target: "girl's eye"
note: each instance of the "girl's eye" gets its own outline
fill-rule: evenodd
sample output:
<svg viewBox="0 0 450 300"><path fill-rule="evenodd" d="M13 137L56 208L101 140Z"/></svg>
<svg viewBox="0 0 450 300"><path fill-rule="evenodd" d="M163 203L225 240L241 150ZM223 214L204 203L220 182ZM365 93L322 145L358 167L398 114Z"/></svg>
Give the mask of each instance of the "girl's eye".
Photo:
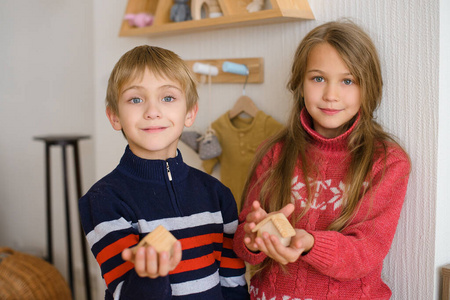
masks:
<svg viewBox="0 0 450 300"><path fill-rule="evenodd" d="M133 98L129 101L132 103L137 104L143 102L143 100L139 98Z"/></svg>
<svg viewBox="0 0 450 300"><path fill-rule="evenodd" d="M166 96L161 100L164 102L172 102L174 99L174 97L170 96Z"/></svg>
<svg viewBox="0 0 450 300"><path fill-rule="evenodd" d="M353 84L353 81L350 79L344 79L343 82L345 85L349 85Z"/></svg>
<svg viewBox="0 0 450 300"><path fill-rule="evenodd" d="M314 81L319 83L324 81L324 78L320 76L317 76L313 78Z"/></svg>

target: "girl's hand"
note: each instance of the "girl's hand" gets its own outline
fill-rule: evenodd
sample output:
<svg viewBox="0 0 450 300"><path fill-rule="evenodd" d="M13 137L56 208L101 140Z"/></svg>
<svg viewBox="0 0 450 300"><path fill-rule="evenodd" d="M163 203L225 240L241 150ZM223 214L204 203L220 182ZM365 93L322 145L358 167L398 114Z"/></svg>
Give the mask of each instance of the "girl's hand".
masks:
<svg viewBox="0 0 450 300"><path fill-rule="evenodd" d="M251 212L247 215L246 219L246 223L244 226L244 230L245 234L244 239L244 243L249 250L255 252L259 251L257 244L255 243L256 233L251 231L255 228L257 224L267 216L267 212L261 208L259 201L254 201L251 208L252 208Z"/></svg>
<svg viewBox="0 0 450 300"><path fill-rule="evenodd" d="M295 229L296 235L292 237L290 245L286 247L282 245L277 237L273 235L269 235L268 233L263 233L262 238L257 238L256 242L260 251L264 252L268 256L280 263L284 265L297 261L299 257L302 253L310 251L314 244L314 237L303 229Z"/></svg>
<svg viewBox="0 0 450 300"><path fill-rule="evenodd" d="M261 207L259 201L254 201L252 204L252 211L247 215L246 219L246 223L244 226L244 230L245 234L244 238L244 242L247 248L251 251L256 252L261 250L256 242L257 233L252 231L258 223L268 216L274 214L282 212L287 218L291 215L295 208L294 204L288 204L280 210L269 214L263 209Z"/></svg>
<svg viewBox="0 0 450 300"><path fill-rule="evenodd" d="M172 250L172 254L170 257L170 253L166 252L157 253L154 248L150 246L146 247L141 247L136 251L136 255L133 255L132 249L124 249L122 253L122 257L125 261L129 261L135 264L135 269L137 274L141 277L149 277L154 279L158 277L162 277L167 276L169 272L175 269L175 268L181 260L182 254L181 244L178 240L174 245Z"/></svg>

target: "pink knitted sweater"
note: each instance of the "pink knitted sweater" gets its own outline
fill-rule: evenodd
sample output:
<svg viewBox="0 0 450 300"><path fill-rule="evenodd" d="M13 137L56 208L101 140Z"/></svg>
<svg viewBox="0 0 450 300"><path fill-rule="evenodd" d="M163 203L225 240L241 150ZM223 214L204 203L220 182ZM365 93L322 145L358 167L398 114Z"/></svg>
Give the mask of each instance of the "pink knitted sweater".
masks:
<svg viewBox="0 0 450 300"><path fill-rule="evenodd" d="M251 280L250 289L251 299L293 300L300 299L390 299L391 291L381 278L383 261L389 250L394 236L406 191L410 168L409 158L397 145L389 144L387 156L379 155L375 158L372 174L372 185L362 201L360 209L349 225L340 232L325 230L338 217L342 207L342 193L345 189L344 182L345 173L348 168L349 160L346 146L348 137L353 130L358 121L345 133L333 139L326 139L311 129L311 119L304 109L301 118L302 124L313 140L311 149L307 152L308 158L317 160L319 168L319 179L311 179L311 187L315 193L311 208L301 220L296 224L296 228L303 228L313 235L315 240L313 248L294 263L288 264L286 273L276 264L270 269L265 269L260 276L254 276ZM258 198L259 187L255 187L249 197L239 217L240 224L235 234L234 247L236 254L249 263L254 265L262 262L267 256L263 253L251 253L243 243L244 234L243 227L251 202ZM301 170L298 166L292 179L292 191L291 198L296 207L296 213L304 208L306 193ZM253 181L278 160L281 145L277 144L266 155L257 169Z"/></svg>

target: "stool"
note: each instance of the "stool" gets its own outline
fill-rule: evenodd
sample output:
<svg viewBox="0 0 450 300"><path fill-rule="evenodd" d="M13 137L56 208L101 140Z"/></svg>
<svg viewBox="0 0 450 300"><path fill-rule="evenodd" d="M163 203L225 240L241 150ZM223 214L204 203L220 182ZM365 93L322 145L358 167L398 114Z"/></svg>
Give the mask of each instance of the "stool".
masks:
<svg viewBox="0 0 450 300"><path fill-rule="evenodd" d="M450 300L450 264L449 264L442 267L442 291L441 300Z"/></svg>
<svg viewBox="0 0 450 300"><path fill-rule="evenodd" d="M33 139L45 142L46 181L46 200L47 220L47 260L53 264L52 226L51 203L50 153L50 146L62 146L63 177L66 221L66 239L68 252L67 257L69 284L73 296L74 295L73 276L72 246L70 213L68 180L67 171L67 158L66 149L68 145L73 147L76 190L78 199L81 198L81 185L80 164L78 146L78 140L91 138L89 136L75 135L54 135L50 136L41 136L35 137ZM82 253L84 277L85 285L86 299L91 300L91 289L89 277L89 269L87 252L86 247L86 241L80 221L80 230Z"/></svg>

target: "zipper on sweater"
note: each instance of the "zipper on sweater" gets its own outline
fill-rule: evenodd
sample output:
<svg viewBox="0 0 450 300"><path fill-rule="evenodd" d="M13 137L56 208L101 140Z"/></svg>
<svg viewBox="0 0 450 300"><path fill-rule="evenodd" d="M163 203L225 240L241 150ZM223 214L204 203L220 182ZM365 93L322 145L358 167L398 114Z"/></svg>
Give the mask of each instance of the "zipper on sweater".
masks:
<svg viewBox="0 0 450 300"><path fill-rule="evenodd" d="M169 181L173 182L172 181L172 177L171 172L169 166L169 164L166 160L166 167L168 175Z"/></svg>
<svg viewBox="0 0 450 300"><path fill-rule="evenodd" d="M169 164L166 160L166 168L168 177L172 191L171 199L172 203L173 206L179 216L183 216L182 212L181 211L175 191L174 184L173 185L172 174L169 165Z"/></svg>

